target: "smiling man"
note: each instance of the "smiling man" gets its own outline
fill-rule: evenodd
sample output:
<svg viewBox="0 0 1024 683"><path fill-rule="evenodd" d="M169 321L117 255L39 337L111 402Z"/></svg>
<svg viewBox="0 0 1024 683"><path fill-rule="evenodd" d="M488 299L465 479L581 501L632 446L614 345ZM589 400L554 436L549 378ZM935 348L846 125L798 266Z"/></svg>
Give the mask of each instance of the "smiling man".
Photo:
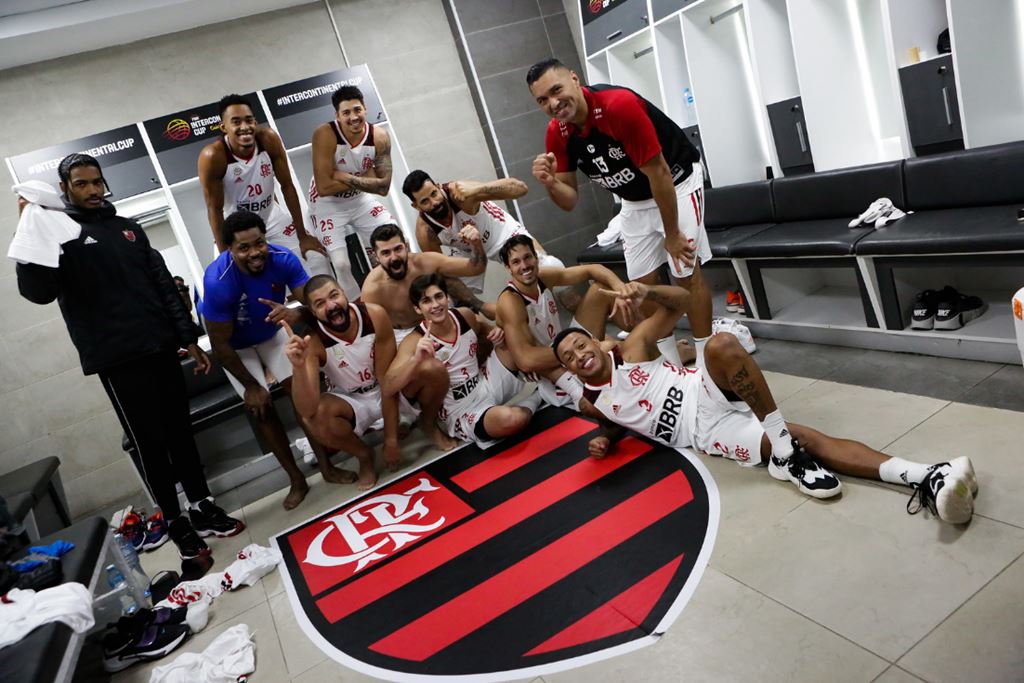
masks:
<svg viewBox="0 0 1024 683"><path fill-rule="evenodd" d="M303 214L292 179L283 143L275 131L266 127L258 127L252 104L243 96L232 93L219 100L222 136L202 149L198 164L198 174L204 195L209 223L219 251L227 249L221 238L225 215L244 209L259 215L267 227L267 242L288 249L304 259L309 251L325 253L319 241L305 232ZM280 186L288 211L284 211L275 201L275 180Z"/></svg>
<svg viewBox="0 0 1024 683"><path fill-rule="evenodd" d="M370 247L366 247L373 230L382 225L395 223L395 219L384 205L373 195L386 196L389 192L392 176L391 141L386 130L367 122L363 93L356 86L342 86L331 96L336 118L315 128L312 140L313 174L309 195L312 217L319 239L327 250L338 278L348 296L354 298L360 290L353 275L345 237L345 226L351 226L362 241L371 262L373 258Z"/></svg>
<svg viewBox="0 0 1024 683"><path fill-rule="evenodd" d="M284 353L289 334L277 324L289 314L283 305L286 287L300 300L304 298L304 287L308 278L297 257L286 249L266 243L266 226L257 214L238 210L225 220L221 238L227 249L205 270L203 312L213 350L227 372L228 378L249 411L256 419L260 434L290 478L291 487L283 503L285 509L292 509L302 501L308 491L308 485L292 454L289 440L272 401L266 376L268 370L290 395L292 367ZM310 438L324 480L333 483L352 483L355 479L354 473L334 467L317 441ZM309 437L306 422L302 420L302 427Z"/></svg>
<svg viewBox="0 0 1024 683"><path fill-rule="evenodd" d="M555 204L567 212L574 209L578 200L576 170L584 172L591 180L621 198L622 210L613 220L621 226L628 280L657 284L667 261L671 277L691 293L691 309L688 315L694 336L698 366L703 363L702 347L711 334L711 299L699 266L711 259L710 246L703 225L703 171L698 150L692 145L678 125L656 107L628 88L606 85L582 86L577 75L556 59L548 59L531 66L525 79L540 109L551 118L546 133L546 152L535 157L532 174L544 185ZM659 348L666 357L678 363L673 329L659 342ZM644 312L650 314L654 309L647 305Z"/></svg>

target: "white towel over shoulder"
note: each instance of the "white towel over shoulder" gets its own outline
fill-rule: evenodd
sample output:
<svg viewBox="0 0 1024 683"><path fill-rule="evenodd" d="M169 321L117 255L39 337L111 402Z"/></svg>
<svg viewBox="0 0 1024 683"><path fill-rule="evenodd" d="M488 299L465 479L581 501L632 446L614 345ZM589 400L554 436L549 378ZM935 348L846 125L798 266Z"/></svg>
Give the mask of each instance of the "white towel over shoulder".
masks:
<svg viewBox="0 0 1024 683"><path fill-rule="evenodd" d="M62 211L64 205L60 195L52 186L45 182L37 180L33 180L13 185L12 191L30 202L22 213L13 239L8 250L8 257L22 263L32 263L54 268L58 266L62 249L60 245L78 237L81 232L81 226Z"/></svg>

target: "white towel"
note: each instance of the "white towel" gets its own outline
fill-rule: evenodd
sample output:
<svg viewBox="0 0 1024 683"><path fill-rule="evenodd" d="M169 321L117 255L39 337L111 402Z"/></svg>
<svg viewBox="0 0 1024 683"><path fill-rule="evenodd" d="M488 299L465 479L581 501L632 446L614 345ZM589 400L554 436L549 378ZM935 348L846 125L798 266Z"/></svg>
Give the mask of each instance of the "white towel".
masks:
<svg viewBox="0 0 1024 683"><path fill-rule="evenodd" d="M92 596L87 588L79 583L69 582L54 587L38 591L31 590L11 589L0 601L0 648L19 641L26 635L41 625L56 621L64 623L77 633L81 634L89 630L94 624L92 605Z"/></svg>
<svg viewBox="0 0 1024 683"><path fill-rule="evenodd" d="M153 669L150 678L150 683L192 683L200 681L204 683L235 683L246 680L248 675L255 671L255 660L254 645L249 627L245 624L239 624L226 630L219 636L201 653L185 653L178 656L173 662Z"/></svg>
<svg viewBox="0 0 1024 683"><path fill-rule="evenodd" d="M236 559L221 572L211 573L197 580L182 582L175 586L166 599L155 606L174 608L201 600L208 596L212 599L227 591L232 591L244 586L254 585L260 578L276 568L282 559L281 553L275 549L254 544L250 544L237 553Z"/></svg>
<svg viewBox="0 0 1024 683"><path fill-rule="evenodd" d="M47 183L38 180L12 185L12 191L30 202L22 212L15 235L8 250L8 257L22 263L32 263L54 268L59 265L59 258L62 252L61 244L79 237L82 227L61 210L64 205L59 193Z"/></svg>
<svg viewBox="0 0 1024 683"><path fill-rule="evenodd" d="M598 245L605 247L609 246L621 240L622 236L621 221L621 214L617 214L610 221L606 229L597 235L597 241Z"/></svg>

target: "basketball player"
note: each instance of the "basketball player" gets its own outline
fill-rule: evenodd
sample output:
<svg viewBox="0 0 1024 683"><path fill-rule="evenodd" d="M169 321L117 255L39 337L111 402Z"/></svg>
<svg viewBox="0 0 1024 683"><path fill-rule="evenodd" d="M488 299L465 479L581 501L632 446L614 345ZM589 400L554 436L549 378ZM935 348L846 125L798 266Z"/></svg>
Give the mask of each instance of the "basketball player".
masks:
<svg viewBox="0 0 1024 683"><path fill-rule="evenodd" d="M482 274L486 267L486 258L479 233L474 226L467 226L460 231L472 251L469 258L448 256L434 252L413 253L409 251L405 235L396 224L380 226L372 232L370 243L378 263L364 281L361 298L365 302L378 304L386 310L395 330L396 341L399 345L421 320L421 315L409 301L410 283L421 275L437 273L449 279Z"/></svg>
<svg viewBox="0 0 1024 683"><path fill-rule="evenodd" d="M617 195L622 201L622 211L612 220L620 223L629 280L655 285L667 260L672 277L691 293L690 323L694 336L698 366L703 362L702 347L712 333L710 293L702 279L700 265L711 259L710 246L703 225L703 172L698 151L669 117L628 88L607 85L581 86L578 76L556 59L548 59L531 66L526 81L541 110L551 117L546 134L546 153L537 156L533 164L533 175L545 186L551 199L562 209L571 212L578 200L576 170L582 170L592 181ZM667 358L679 364L672 329L658 345ZM648 304L644 313L653 312Z"/></svg>
<svg viewBox="0 0 1024 683"><path fill-rule="evenodd" d="M292 179L283 143L276 132L266 127L258 127L252 105L243 95L230 94L219 100L222 136L204 147L199 156L198 173L204 196L208 219L219 252L228 248L221 238L225 216L235 211L244 210L258 214L267 227L267 242L285 248L304 259L309 251L326 253L319 241L305 232L303 214ZM287 209L287 213L274 201L275 180L280 185Z"/></svg>
<svg viewBox="0 0 1024 683"><path fill-rule="evenodd" d="M537 381L540 395L548 404L575 408L582 393L582 385L552 358L549 345L562 328L551 286L572 285L593 281L577 310L578 316L572 323L587 329L599 339L603 339L607 319L612 318L621 329L629 329L639 316L639 311L634 309L627 300L612 300L598 292L601 287L613 291L621 291L625 285L612 271L595 263L565 268L540 268L533 240L527 235L518 235L507 240L500 251L499 256L512 278L500 294L497 303L497 323L504 331L506 343L517 367Z"/></svg>
<svg viewBox="0 0 1024 683"><path fill-rule="evenodd" d="M282 310L286 287L301 301L308 278L298 258L286 249L266 243L266 227L258 214L239 210L225 219L221 242L228 247L205 271L203 310L212 347L226 371L230 382L256 420L261 435L290 479L290 490L282 504L286 510L294 509L304 498L309 487L291 452L290 442L274 406L268 387L265 371L269 371L290 395L292 369L283 352L289 336L276 324ZM355 481L354 473L334 467L320 445L310 437L324 481L345 484Z"/></svg>
<svg viewBox="0 0 1024 683"><path fill-rule="evenodd" d="M660 304L654 313L638 324L618 347L607 351L585 330L571 327L558 334L552 344L556 360L585 383L581 412L676 447L691 447L752 467L766 462L771 477L794 483L801 492L820 499L839 495L842 486L829 469L844 474L910 486L916 490L907 509L913 513L927 506L945 522L966 523L972 516L977 483L970 459L964 455L947 463L927 465L885 455L859 442L831 437L805 426L785 422L758 365L732 334L718 333L705 345L705 366L690 370L678 367L662 357L655 345L685 312L689 295L678 287L629 283L621 292L607 294L639 303L640 298ZM588 444L593 456L603 458L624 430L612 427Z"/></svg>
<svg viewBox="0 0 1024 683"><path fill-rule="evenodd" d="M335 119L316 128L312 138L313 175L309 196L312 216L320 241L327 250L338 278L348 296L355 299L360 289L351 271L344 229L346 225L352 225L365 247L373 230L380 226L397 222L386 207L372 195L386 196L390 188L392 173L391 144L388 132L367 122L363 94L356 86L341 86L332 96L332 104L336 112ZM367 254L372 264L372 252L367 248Z"/></svg>
<svg viewBox="0 0 1024 683"><path fill-rule="evenodd" d="M511 237L522 234L531 236L527 229L494 201L518 199L526 194L528 188L524 182L515 178L506 178L484 183L467 180L439 184L422 170L413 170L403 182L403 192L409 197L412 207L419 212L416 228L416 237L422 251L441 252L444 245L457 255L469 257L472 250L460 235L460 230L467 225L474 225L480 233L487 259L499 263L499 252L503 244ZM483 294L484 274L460 280L471 290L472 298L465 295L450 280L449 288L454 299L494 319L493 304L480 302L477 298ZM543 267L565 267L560 260L546 253L538 241L531 237Z"/></svg>
<svg viewBox="0 0 1024 683"><path fill-rule="evenodd" d="M409 301L424 320L403 341L386 380L392 389L401 389L415 378L418 366L424 359L435 358L444 364L449 378L447 394L439 418L445 423L449 436L486 447L496 440L517 433L526 427L540 402L539 394L534 393L524 401L524 406L506 406L526 385L516 369L512 356L504 346L502 329L491 326L468 308L450 309L446 280L437 273L416 277L409 287ZM480 339L485 337L495 346L483 369L477 361L477 347Z"/></svg>
<svg viewBox="0 0 1024 683"><path fill-rule="evenodd" d="M293 397L297 413L308 423L317 439L328 448L354 454L359 463L358 489L371 489L377 480L374 464L374 451L361 437L370 430L382 428L384 433L383 460L392 472L400 467L399 426L400 410L410 417L421 416L428 437L437 431L435 420L447 392L447 373L440 363L425 363L417 368L416 377L401 394L382 395L379 379L384 377L395 356L396 347L390 321L384 309L375 304L348 301L338 282L329 275L316 275L306 283L305 292L308 308L313 316L312 333L304 337L296 336L286 322L281 321L289 336L286 353L293 366ZM322 369L326 379L328 392L320 393L319 373ZM412 404L418 405L421 410L413 410Z"/></svg>

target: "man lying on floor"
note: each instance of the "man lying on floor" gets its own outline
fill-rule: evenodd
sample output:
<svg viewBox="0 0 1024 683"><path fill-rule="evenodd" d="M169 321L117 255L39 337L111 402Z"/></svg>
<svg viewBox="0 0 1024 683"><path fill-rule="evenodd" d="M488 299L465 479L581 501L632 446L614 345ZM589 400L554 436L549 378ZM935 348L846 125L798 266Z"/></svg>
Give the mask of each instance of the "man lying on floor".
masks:
<svg viewBox="0 0 1024 683"><path fill-rule="evenodd" d="M977 485L971 460L965 456L931 466L886 455L856 441L831 437L808 427L785 422L757 363L730 333L718 333L706 343L704 368L688 369L677 367L660 356L655 342L671 333L678 319L687 311L689 293L681 288L628 283L623 291L605 294L630 299L637 305L646 299L661 304L655 313L638 324L620 345L604 347L581 328L568 328L557 335L551 344L558 362L584 382L584 397L580 402L581 412L601 420L606 432L590 441L590 454L603 458L626 428L674 447L693 447L714 456L727 457L746 467L767 463L770 476L794 483L801 492L818 499L839 495L842 486L832 472L909 486L915 490L906 509L913 514L925 506L947 523L966 523L972 516Z"/></svg>

